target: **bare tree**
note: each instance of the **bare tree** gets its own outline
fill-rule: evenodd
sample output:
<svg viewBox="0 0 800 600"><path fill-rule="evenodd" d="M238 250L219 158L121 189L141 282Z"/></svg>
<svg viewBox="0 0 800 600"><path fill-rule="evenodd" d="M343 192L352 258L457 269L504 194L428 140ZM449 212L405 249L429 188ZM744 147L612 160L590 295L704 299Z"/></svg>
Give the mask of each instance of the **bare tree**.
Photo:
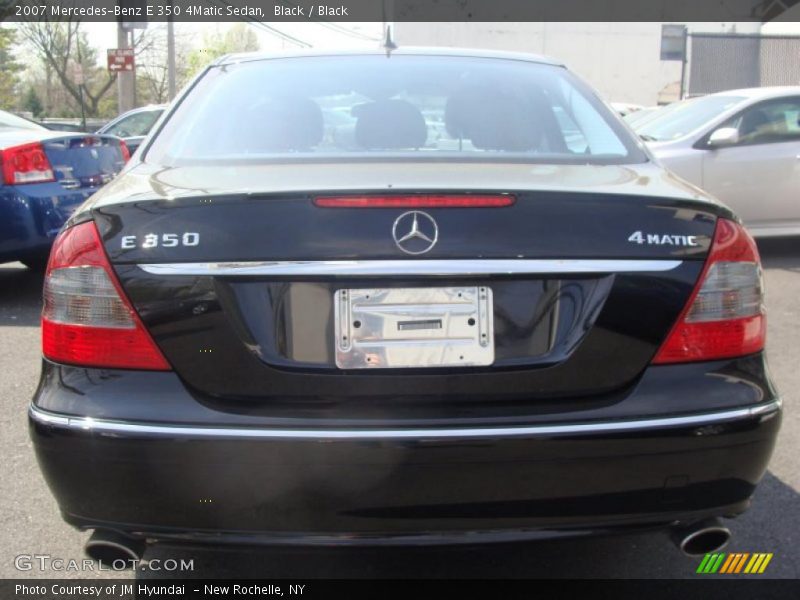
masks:
<svg viewBox="0 0 800 600"><path fill-rule="evenodd" d="M89 114L94 115L98 114L98 106L102 98L112 87L116 80L116 74L111 74L97 67L97 52L91 46L80 28L80 22L75 21L59 22L36 21L21 23L19 27L22 39L28 42L45 65L56 77L61 85L76 102L80 102L82 87L84 103ZM81 66L84 74L83 83L77 84L72 77L75 64Z"/></svg>
<svg viewBox="0 0 800 600"><path fill-rule="evenodd" d="M167 30L166 25L152 25L134 39L137 68L137 97L149 103L164 103L168 101L167 40ZM187 72L186 65L189 48L187 36L177 34L175 43L177 72L176 76L179 86L186 78Z"/></svg>

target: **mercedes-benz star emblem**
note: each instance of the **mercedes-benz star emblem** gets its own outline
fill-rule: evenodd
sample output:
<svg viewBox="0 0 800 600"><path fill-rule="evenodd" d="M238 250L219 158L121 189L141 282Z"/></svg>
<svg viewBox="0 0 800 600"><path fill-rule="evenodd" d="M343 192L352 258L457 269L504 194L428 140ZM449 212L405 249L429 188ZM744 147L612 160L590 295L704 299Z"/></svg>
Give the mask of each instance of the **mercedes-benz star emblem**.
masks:
<svg viewBox="0 0 800 600"><path fill-rule="evenodd" d="M392 233L395 242L399 249L408 254L416 255L425 253L432 249L438 240L438 227L436 221L427 213L420 211L409 211L400 215L393 224Z"/></svg>

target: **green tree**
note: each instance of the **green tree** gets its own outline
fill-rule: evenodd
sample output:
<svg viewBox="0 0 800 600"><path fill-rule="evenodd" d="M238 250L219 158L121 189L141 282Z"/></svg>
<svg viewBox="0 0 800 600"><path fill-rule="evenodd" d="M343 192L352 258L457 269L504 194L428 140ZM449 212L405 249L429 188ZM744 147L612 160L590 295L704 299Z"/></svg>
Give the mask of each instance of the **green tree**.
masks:
<svg viewBox="0 0 800 600"><path fill-rule="evenodd" d="M18 63L12 53L12 49L16 40L16 31L10 28L0 27L0 108L7 109L16 107L17 101L16 89L19 83L19 73L25 68L19 63Z"/></svg>
<svg viewBox="0 0 800 600"><path fill-rule="evenodd" d="M33 87L29 87L23 102L23 108L32 113L34 117L39 117L44 112L44 108L40 99Z"/></svg>
<svg viewBox="0 0 800 600"><path fill-rule="evenodd" d="M255 51L259 49L258 39L252 28L243 23L237 23L223 33L219 32L204 35L202 47L196 49L189 54L187 62L187 78L193 76L208 64L218 57L231 53Z"/></svg>

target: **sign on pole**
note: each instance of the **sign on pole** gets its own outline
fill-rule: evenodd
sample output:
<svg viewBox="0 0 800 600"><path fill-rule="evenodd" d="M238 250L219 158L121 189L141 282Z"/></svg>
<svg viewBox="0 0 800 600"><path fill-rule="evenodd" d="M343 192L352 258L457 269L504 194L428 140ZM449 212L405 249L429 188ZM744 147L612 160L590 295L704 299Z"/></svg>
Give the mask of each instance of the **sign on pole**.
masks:
<svg viewBox="0 0 800 600"><path fill-rule="evenodd" d="M84 73L81 64L75 64L73 71L73 80L75 84L79 86L85 83Z"/></svg>
<svg viewBox="0 0 800 600"><path fill-rule="evenodd" d="M686 59L686 41L687 29L685 25L667 24L662 24L661 43L661 52L660 59L663 61L682 61Z"/></svg>
<svg viewBox="0 0 800 600"><path fill-rule="evenodd" d="M123 48L119 49L107 49L107 67L109 71L113 73L118 72L133 72L135 69L135 65L134 48Z"/></svg>
<svg viewBox="0 0 800 600"><path fill-rule="evenodd" d="M121 24L122 28L126 30L147 29L148 25L148 21L122 21Z"/></svg>

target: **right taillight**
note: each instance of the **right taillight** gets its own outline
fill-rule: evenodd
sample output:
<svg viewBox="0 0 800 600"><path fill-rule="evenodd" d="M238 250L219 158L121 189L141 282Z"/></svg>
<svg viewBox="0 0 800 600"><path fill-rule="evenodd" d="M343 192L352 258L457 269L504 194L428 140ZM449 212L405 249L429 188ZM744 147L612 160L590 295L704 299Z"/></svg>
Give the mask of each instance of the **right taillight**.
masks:
<svg viewBox="0 0 800 600"><path fill-rule="evenodd" d="M152 370L169 370L170 366L152 339L125 295L111 267L94 223L86 222L63 230L54 242L44 281L44 306L42 316L43 355L54 362L84 366Z"/></svg>
<svg viewBox="0 0 800 600"><path fill-rule="evenodd" d="M766 320L763 301L763 284L759 254L754 240L741 225L726 219L718 219L713 241L705 267L686 306L653 360L657 364L711 360L748 355L763 350L766 336Z"/></svg>

